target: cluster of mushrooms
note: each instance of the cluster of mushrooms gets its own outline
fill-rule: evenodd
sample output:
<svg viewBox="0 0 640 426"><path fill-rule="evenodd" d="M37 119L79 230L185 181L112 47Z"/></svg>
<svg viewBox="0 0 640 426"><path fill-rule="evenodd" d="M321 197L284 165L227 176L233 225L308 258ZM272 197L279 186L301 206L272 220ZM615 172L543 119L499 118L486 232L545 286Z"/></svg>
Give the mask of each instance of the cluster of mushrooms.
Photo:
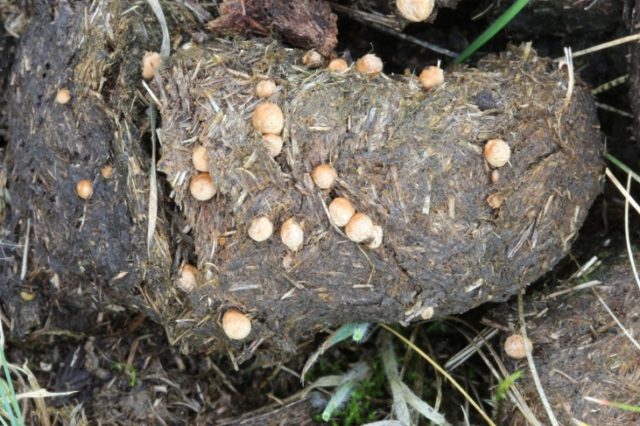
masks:
<svg viewBox="0 0 640 426"><path fill-rule="evenodd" d="M327 208L331 223L344 231L344 236L353 242L365 244L370 250L381 247L384 231L367 214L357 211L352 202L345 197L339 196L332 199ZM284 114L277 104L265 100L256 106L252 116L253 127L261 136L263 148L272 157L277 157L282 152L283 144ZM216 195L216 187L210 175L206 147L199 145L192 149L192 164L197 173L190 180L189 189L192 196L198 201L208 201ZM221 322L224 332L230 339L243 340L251 334L251 319L237 309L227 309L222 317ZM491 180L494 184L499 178L497 169L507 164L511 153L509 145L501 139L491 139L484 145L484 157L492 169ZM292 252L300 251L304 242L304 231L301 225L293 216L284 220L280 227L279 235L283 244ZM338 173L331 164L319 164L314 167L310 174L313 181L320 190L329 192L338 180ZM248 237L259 243L270 239L274 231L274 224L268 216L257 216L252 219L247 229ZM439 66L431 66L424 69L417 78L425 91L434 89L444 84L444 72ZM355 72L373 77L382 72L383 64L380 58L373 54L367 54L356 61ZM191 264L184 264L177 275L177 285L186 292L192 291L197 285L197 267ZM156 52L146 52L142 60L142 77L150 80L161 65L161 56ZM266 99L277 93L278 87L274 80L262 80L254 87L257 98ZM307 68L317 68L323 65L324 58L314 50L305 53L301 61ZM92 180L82 179L77 182L76 191L79 197L86 200L94 194ZM327 70L333 73L345 73L351 68L343 58L335 58L328 63ZM62 105L67 104L71 98L70 90L63 88L56 94L56 102ZM486 201L494 210L501 206L503 199L500 194L491 194ZM101 172L104 178L110 177L113 168L106 165Z"/></svg>

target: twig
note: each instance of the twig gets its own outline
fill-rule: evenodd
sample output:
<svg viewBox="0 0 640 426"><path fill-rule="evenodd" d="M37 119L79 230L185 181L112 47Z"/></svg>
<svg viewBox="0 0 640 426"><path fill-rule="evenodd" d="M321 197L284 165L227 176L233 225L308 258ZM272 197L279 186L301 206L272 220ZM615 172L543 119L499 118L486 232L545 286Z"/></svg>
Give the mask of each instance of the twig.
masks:
<svg viewBox="0 0 640 426"><path fill-rule="evenodd" d="M573 53L573 58L586 55L595 52L616 46L634 41L640 40L640 33L635 34L619 38L611 41L596 45L586 49ZM566 58L564 56L562 57L556 58L556 61L562 61Z"/></svg>
<svg viewBox="0 0 640 426"><path fill-rule="evenodd" d="M640 289L640 279L633 254L631 245L630 241L629 222L629 197L625 198L624 221L625 241L628 254L634 277L639 289ZM632 179L631 174L628 174L626 191L630 194L631 182Z"/></svg>
<svg viewBox="0 0 640 426"><path fill-rule="evenodd" d="M22 281L25 279L27 271L28 255L29 244L30 224L31 222L29 217L27 220L27 226L24 246L23 247L23 251L21 269L20 280Z"/></svg>
<svg viewBox="0 0 640 426"><path fill-rule="evenodd" d="M600 302L608 313L631 342L640 350L640 345L637 341L631 334L624 326L617 317L611 310L606 303L602 298L595 288L592 290Z"/></svg>
<svg viewBox="0 0 640 426"><path fill-rule="evenodd" d="M625 189L615 176L611 172L608 167L607 169L606 167L605 172L606 175L616 187L619 191L629 202L640 215L640 206L631 196Z"/></svg>

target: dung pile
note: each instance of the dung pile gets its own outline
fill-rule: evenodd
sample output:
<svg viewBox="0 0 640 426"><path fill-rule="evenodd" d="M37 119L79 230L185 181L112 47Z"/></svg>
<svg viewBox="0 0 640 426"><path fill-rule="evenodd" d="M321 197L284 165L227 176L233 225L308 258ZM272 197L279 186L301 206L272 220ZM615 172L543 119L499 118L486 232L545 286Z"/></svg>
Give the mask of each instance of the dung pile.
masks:
<svg viewBox="0 0 640 426"><path fill-rule="evenodd" d="M363 75L352 69L341 74L301 67L301 52L263 41L218 41L178 52L153 86L162 113L162 157L158 166L173 187L173 198L183 212L194 239L197 285L189 291L191 311L181 319L185 338L207 339L236 349L242 360L259 346L274 351L294 352L296 342L321 330L352 321L404 322L465 311L486 301L502 301L549 269L565 254L601 185L600 139L595 127L592 103L583 87L575 87L571 101L566 104L566 76L545 60L518 50L482 60L478 68L448 70L444 86L425 92L414 79ZM328 206L339 196L348 200L383 230L382 245L358 244L330 218ZM254 112L267 103L280 106L285 125L266 132L281 133L284 148L274 157L255 125ZM251 334L241 342L228 339L220 326L225 311L241 311L251 320ZM496 170L483 158L483 146L490 139L504 139L512 150L509 164ZM335 185L321 190L310 175L316 166L329 163L337 173ZM273 234L258 242L250 237L252 220L266 217L273 227ZM300 244L290 246L281 234L295 220L304 233ZM211 190L204 201L194 198L191 187L206 174ZM275 81L277 89L268 99L256 96L256 84L268 79ZM194 169L193 151L205 149L208 159L204 172Z"/></svg>
<svg viewBox="0 0 640 426"><path fill-rule="evenodd" d="M503 300L550 269L566 253L601 185L601 146L592 103L585 89L577 83L569 100L566 74L529 51L514 50L482 60L477 69L456 68L446 71L444 85L426 92L415 79L307 69L301 65L303 53L268 40L211 40L195 37L177 50L149 84L152 97L141 83L140 58L161 43L155 17L144 3L131 8L117 0L95 3L35 3L31 24L23 36L8 91L9 164L12 207L7 224L16 241L30 233L27 275L23 282L17 270L3 272L12 278L0 283L0 292L19 335L43 326L82 327L96 310L136 308L165 326L170 342L183 350L230 354L238 363L256 354L264 364L295 353L297 344L317 332L347 322L407 322L465 311L484 302ZM329 220L329 206L338 196L346 199L379 230L377 240L361 237L348 223L344 228ZM148 105L157 101L160 111L158 189L152 190ZM270 141L283 148L268 150L252 122L255 109L268 101L282 110L282 124L262 123ZM165 12L175 41L181 31L198 26L188 11L171 1ZM486 142L500 138L511 148L510 161L497 169L482 156ZM320 189L310 175L321 164L330 164L338 178L326 189ZM157 218L149 247L147 243L150 196L157 196ZM261 217L272 224L272 232L251 233L260 243L249 237L252 220ZM258 98L255 85L267 78L275 81L275 93ZM193 198L190 186L194 177L207 173L200 181L203 201ZM75 186L84 179L91 182L91 196L80 198ZM193 151L198 147L207 165L194 168ZM290 225L284 245L280 231L286 222Z"/></svg>

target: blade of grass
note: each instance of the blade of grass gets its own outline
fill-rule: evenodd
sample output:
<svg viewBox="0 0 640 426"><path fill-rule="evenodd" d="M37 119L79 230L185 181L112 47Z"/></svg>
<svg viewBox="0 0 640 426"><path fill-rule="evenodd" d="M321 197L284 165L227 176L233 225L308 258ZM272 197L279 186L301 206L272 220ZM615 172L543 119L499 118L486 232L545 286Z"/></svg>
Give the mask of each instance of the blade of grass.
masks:
<svg viewBox="0 0 640 426"><path fill-rule="evenodd" d="M434 360L425 353L418 347L398 332L385 324L380 324L383 328L391 333L416 352L432 366L437 372L441 374L455 387L483 418L489 425L496 426L483 409L477 404L457 381Z"/></svg>
<svg viewBox="0 0 640 426"><path fill-rule="evenodd" d="M621 161L609 153L605 153L605 158L612 162L613 164L628 174L635 180L639 183L640 183L640 176L627 166Z"/></svg>
<svg viewBox="0 0 640 426"><path fill-rule="evenodd" d="M625 198L624 219L624 223L625 239L627 251L634 278L640 290L640 278L635 261L631 244L630 234L629 227L629 198L627 197ZM627 178L627 184L626 189L627 193L630 193L632 179L630 173Z"/></svg>
<svg viewBox="0 0 640 426"><path fill-rule="evenodd" d="M462 63L472 55L498 33L502 29L527 5L530 0L518 0L510 7L484 32L477 38L458 56L454 60L454 64Z"/></svg>
<svg viewBox="0 0 640 426"><path fill-rule="evenodd" d="M10 421L12 426L17 424L18 419L21 419L21 411L17 399L9 369L9 365L4 353L5 338L1 320L0 323L0 361L6 381L6 396L3 387L0 387L0 396L5 407L5 411Z"/></svg>
<svg viewBox="0 0 640 426"><path fill-rule="evenodd" d="M604 406L611 407L619 409L626 411L640 413L640 406L632 405L601 399L585 396L584 399L590 402L596 403Z"/></svg>

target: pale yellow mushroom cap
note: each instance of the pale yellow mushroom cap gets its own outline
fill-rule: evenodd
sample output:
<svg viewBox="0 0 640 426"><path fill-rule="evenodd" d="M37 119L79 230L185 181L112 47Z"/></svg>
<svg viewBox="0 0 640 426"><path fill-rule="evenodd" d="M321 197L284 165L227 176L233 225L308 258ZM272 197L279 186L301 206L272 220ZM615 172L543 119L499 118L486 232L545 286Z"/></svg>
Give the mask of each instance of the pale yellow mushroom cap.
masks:
<svg viewBox="0 0 640 426"><path fill-rule="evenodd" d="M269 102L265 102L258 105L254 111L252 118L254 128L259 132L263 134L280 134L284 127L284 117L282 111L278 105Z"/></svg>
<svg viewBox="0 0 640 426"><path fill-rule="evenodd" d="M257 242L261 242L266 240L270 238L273 232L273 225L271 221L268 217L264 216L260 216L252 219L251 223L248 229L248 234L250 238Z"/></svg>
<svg viewBox="0 0 640 426"><path fill-rule="evenodd" d="M419 76L419 80L421 84L424 89L429 90L438 87L444 83L444 73L442 69L436 66L429 66L422 71Z"/></svg>
<svg viewBox="0 0 640 426"><path fill-rule="evenodd" d="M493 167L498 168L504 166L510 160L511 150L508 144L504 141L500 139L491 139L485 144L484 149L484 156L487 162Z"/></svg>
<svg viewBox="0 0 640 426"><path fill-rule="evenodd" d="M504 344L504 350L508 356L514 359L521 359L526 358L527 354L531 352L533 348L531 341L523 336L518 334L513 334L507 338Z"/></svg>
<svg viewBox="0 0 640 426"><path fill-rule="evenodd" d="M345 227L345 234L350 240L358 243L366 241L373 237L373 231L374 225L370 217L363 213L356 213L347 224Z"/></svg>
<svg viewBox="0 0 640 426"><path fill-rule="evenodd" d="M63 105L68 103L71 99L71 91L65 88L60 88L62 89L59 89L56 95L56 102Z"/></svg>
<svg viewBox="0 0 640 426"><path fill-rule="evenodd" d="M342 227L347 225L356 212L355 208L351 202L347 199L342 197L337 197L330 203L328 207L330 216L332 220L337 226Z"/></svg>
<svg viewBox="0 0 640 426"><path fill-rule="evenodd" d="M216 194L216 189L212 179L209 173L202 173L198 175L193 177L192 176L189 187L191 193L194 198L200 201L205 201L211 199Z"/></svg>
<svg viewBox="0 0 640 426"><path fill-rule="evenodd" d="M317 51L313 50L309 50L304 54L302 59L303 65L309 68L317 68L321 66L323 61L323 57Z"/></svg>
<svg viewBox="0 0 640 426"><path fill-rule="evenodd" d="M83 180L78 181L76 185L76 191L78 196L83 199L88 199L92 197L93 193L93 184L91 180L85 179L81 179Z"/></svg>
<svg viewBox="0 0 640 426"><path fill-rule="evenodd" d="M276 83L272 80L264 80L259 82L256 86L256 95L259 97L264 98L272 96L276 92L277 88Z"/></svg>
<svg viewBox="0 0 640 426"><path fill-rule="evenodd" d="M193 149L192 154L192 162L195 169L202 172L207 172L209 169L207 149L203 146L198 146Z"/></svg>
<svg viewBox="0 0 640 426"><path fill-rule="evenodd" d="M384 233L382 227L378 225L374 225L372 234L371 242L367 245L371 249L375 249L379 248L382 244L383 238Z"/></svg>
<svg viewBox="0 0 640 426"><path fill-rule="evenodd" d="M249 336L252 330L251 321L248 316L235 309L230 309L225 312L222 318L222 326L225 333L230 339L237 340L242 340Z"/></svg>
<svg viewBox="0 0 640 426"><path fill-rule="evenodd" d="M341 73L347 71L349 67L347 63L344 59L340 58L336 58L336 59L331 60L328 65L328 70L332 72Z"/></svg>
<svg viewBox="0 0 640 426"><path fill-rule="evenodd" d="M373 54L367 54L360 58L356 63L356 71L360 72L360 73L372 75L381 73L383 69L383 64L381 59L377 56Z"/></svg>
<svg viewBox="0 0 640 426"><path fill-rule="evenodd" d="M157 70L160 68L162 60L160 54L157 52L145 52L145 53L142 59L142 74L143 78L148 80L152 78Z"/></svg>
<svg viewBox="0 0 640 426"><path fill-rule="evenodd" d="M293 251L297 251L302 247L304 240L304 233L302 228L294 218L290 218L282 224L280 231L280 236L283 243L286 247Z"/></svg>
<svg viewBox="0 0 640 426"><path fill-rule="evenodd" d="M312 172L311 176L315 184L321 189L328 189L332 187L335 182L337 178L337 172L331 165L327 164L322 164L315 167Z"/></svg>
<svg viewBox="0 0 640 426"><path fill-rule="evenodd" d="M434 0L396 0L396 5L401 16L412 22L420 22L426 20L432 13L434 6Z"/></svg>
<svg viewBox="0 0 640 426"><path fill-rule="evenodd" d="M280 135L272 134L263 134L262 138L265 148L268 154L272 157L276 157L282 152L283 144L283 140Z"/></svg>
<svg viewBox="0 0 640 426"><path fill-rule="evenodd" d="M183 290L187 292L191 291L195 288L197 281L197 268L193 265L189 264L185 264L180 270L179 275L177 281L177 285Z"/></svg>

